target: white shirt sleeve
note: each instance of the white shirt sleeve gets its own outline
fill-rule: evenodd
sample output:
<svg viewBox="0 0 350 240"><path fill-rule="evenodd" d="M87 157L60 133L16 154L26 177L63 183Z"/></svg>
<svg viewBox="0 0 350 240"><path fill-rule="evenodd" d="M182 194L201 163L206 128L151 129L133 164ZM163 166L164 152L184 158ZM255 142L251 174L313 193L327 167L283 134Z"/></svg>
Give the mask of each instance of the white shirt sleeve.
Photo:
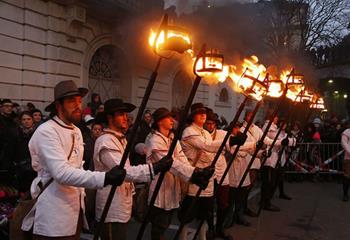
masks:
<svg viewBox="0 0 350 240"><path fill-rule="evenodd" d="M65 152L60 143L61 142L58 136L48 129L42 130L37 131L35 135L30 144L37 145L38 157L44 160L47 167L54 180L61 184L94 189L98 188L102 188L104 184L105 173L101 172L97 172L87 171L71 166L68 162L67 156Z"/></svg>
<svg viewBox="0 0 350 240"><path fill-rule="evenodd" d="M132 182L147 182L152 180L152 176L153 168L151 164L140 164L142 165L132 166L125 166L126 174L125 181ZM120 164L120 161L122 157L122 153L119 151L112 149L110 149L104 148L100 150L100 161L109 169L111 169L116 166Z"/></svg>

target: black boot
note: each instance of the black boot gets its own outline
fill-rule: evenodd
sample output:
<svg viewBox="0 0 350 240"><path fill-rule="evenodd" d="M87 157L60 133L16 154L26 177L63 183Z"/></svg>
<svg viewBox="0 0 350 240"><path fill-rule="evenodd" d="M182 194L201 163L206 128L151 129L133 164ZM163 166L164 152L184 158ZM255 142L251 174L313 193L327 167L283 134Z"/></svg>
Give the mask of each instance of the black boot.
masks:
<svg viewBox="0 0 350 240"><path fill-rule="evenodd" d="M251 223L245 219L243 212L243 209L237 209L237 211L235 211L235 217L234 215L235 221L235 223L239 225L248 226L246 227L251 226Z"/></svg>
<svg viewBox="0 0 350 240"><path fill-rule="evenodd" d="M217 219L216 228L216 232L215 236L218 238L228 240L233 240L233 237L229 235L224 232L224 223L226 218L227 212L228 214L229 209L218 209L217 212Z"/></svg>

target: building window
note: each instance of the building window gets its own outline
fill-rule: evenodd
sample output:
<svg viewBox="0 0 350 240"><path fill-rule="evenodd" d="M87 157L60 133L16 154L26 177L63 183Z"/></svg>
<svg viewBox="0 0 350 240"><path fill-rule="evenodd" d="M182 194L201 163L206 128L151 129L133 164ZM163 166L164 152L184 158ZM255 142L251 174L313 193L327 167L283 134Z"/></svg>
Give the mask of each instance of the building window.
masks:
<svg viewBox="0 0 350 240"><path fill-rule="evenodd" d="M226 88L222 88L219 95L219 101L221 102L225 102L225 103L229 101L229 97L228 90Z"/></svg>

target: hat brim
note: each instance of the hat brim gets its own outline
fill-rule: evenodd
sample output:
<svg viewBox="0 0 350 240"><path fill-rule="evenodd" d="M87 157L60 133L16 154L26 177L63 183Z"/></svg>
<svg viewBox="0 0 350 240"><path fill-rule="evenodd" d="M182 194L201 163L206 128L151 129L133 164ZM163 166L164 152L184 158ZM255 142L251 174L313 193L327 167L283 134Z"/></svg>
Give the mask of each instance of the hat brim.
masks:
<svg viewBox="0 0 350 240"><path fill-rule="evenodd" d="M192 117L197 114L207 114L207 109L205 108L199 108L191 112L190 116Z"/></svg>
<svg viewBox="0 0 350 240"><path fill-rule="evenodd" d="M176 114L172 112L167 112L169 113L165 113L159 116L157 120L154 122L158 122L163 119L167 117L172 117L173 119L176 115Z"/></svg>
<svg viewBox="0 0 350 240"><path fill-rule="evenodd" d="M52 102L50 104L46 106L44 110L47 112L54 112L55 110L55 102L58 100L62 99L66 97L74 96L78 96L85 97L87 95L88 91L88 89L86 88L78 88L78 91L75 91L69 92Z"/></svg>
<svg viewBox="0 0 350 240"><path fill-rule="evenodd" d="M134 109L135 111L136 106L130 103L123 103L123 106L119 106L111 109L108 111L108 114L114 114L116 112L124 112L129 113L133 111Z"/></svg>

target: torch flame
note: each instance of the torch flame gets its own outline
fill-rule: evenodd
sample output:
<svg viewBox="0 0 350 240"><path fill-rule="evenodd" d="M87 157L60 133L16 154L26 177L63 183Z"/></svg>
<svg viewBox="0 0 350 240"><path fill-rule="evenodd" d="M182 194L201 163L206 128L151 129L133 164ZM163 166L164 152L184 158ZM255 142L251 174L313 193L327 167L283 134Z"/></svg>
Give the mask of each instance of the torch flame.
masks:
<svg viewBox="0 0 350 240"><path fill-rule="evenodd" d="M278 98L282 96L285 86L285 85L282 81L278 80L274 81L270 81L269 83L269 87L267 95L274 98Z"/></svg>
<svg viewBox="0 0 350 240"><path fill-rule="evenodd" d="M184 33L175 31L169 29L167 32L167 36L164 35L166 35L164 30L160 31L158 38L157 36L157 32L155 32L151 29L150 35L148 41L148 42L151 47L155 47L156 51L159 51L165 49L168 43L174 45L176 49L188 51L190 51L191 50L187 47L192 45L191 40L189 36ZM187 46L180 46L181 44Z"/></svg>
<svg viewBox="0 0 350 240"><path fill-rule="evenodd" d="M315 109L321 109L321 110L325 109L324 101L322 97L318 97L315 101L315 102L310 105L310 108Z"/></svg>

